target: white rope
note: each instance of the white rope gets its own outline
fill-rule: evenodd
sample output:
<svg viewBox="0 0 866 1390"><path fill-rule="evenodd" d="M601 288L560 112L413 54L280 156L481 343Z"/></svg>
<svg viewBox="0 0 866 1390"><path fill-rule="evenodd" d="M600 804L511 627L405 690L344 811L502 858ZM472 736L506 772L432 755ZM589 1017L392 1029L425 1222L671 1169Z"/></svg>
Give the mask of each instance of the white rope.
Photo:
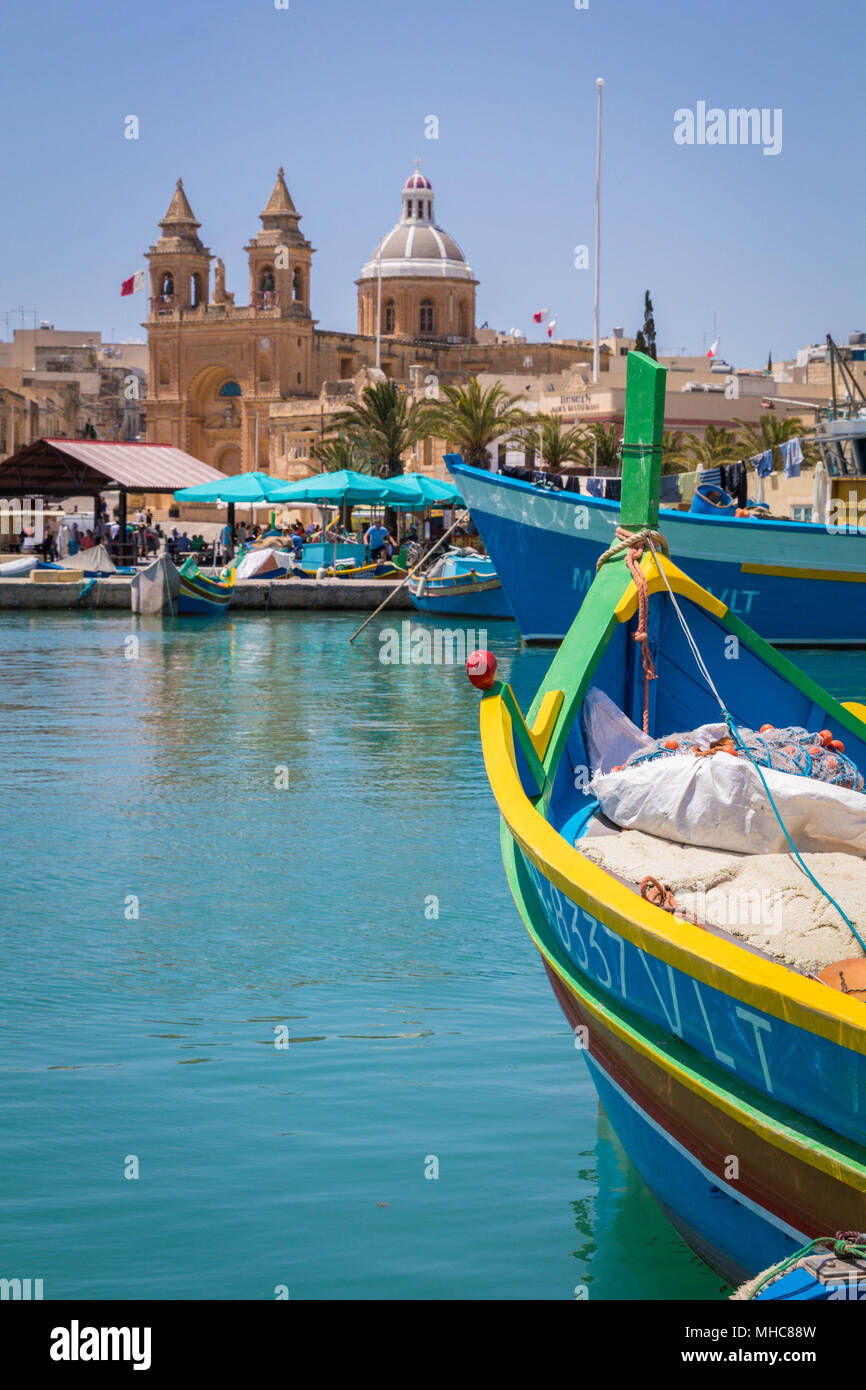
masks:
<svg viewBox="0 0 866 1390"><path fill-rule="evenodd" d="M659 571L672 601L680 623L699 669L705 679L716 699L723 715L727 716L727 709L712 679L693 636L681 610L656 551L652 539L648 537L648 543L655 559Z"/></svg>

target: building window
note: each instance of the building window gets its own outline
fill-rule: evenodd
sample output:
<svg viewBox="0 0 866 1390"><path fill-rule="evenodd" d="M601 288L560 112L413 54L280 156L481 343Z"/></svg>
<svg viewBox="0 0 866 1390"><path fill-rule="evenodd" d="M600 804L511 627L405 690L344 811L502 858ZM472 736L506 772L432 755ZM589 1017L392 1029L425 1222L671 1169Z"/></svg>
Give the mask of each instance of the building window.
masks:
<svg viewBox="0 0 866 1390"><path fill-rule="evenodd" d="M260 280L260 289L263 294L269 294L275 292L275 279L273 270L268 267L263 270Z"/></svg>
<svg viewBox="0 0 866 1390"><path fill-rule="evenodd" d="M293 272L292 285L293 300L297 302L303 302L303 280L300 268L296 267Z"/></svg>
<svg viewBox="0 0 866 1390"><path fill-rule="evenodd" d="M297 375L297 384L301 384L302 377L300 372L298 372Z"/></svg>
<svg viewBox="0 0 866 1390"><path fill-rule="evenodd" d="M231 380L224 383L220 388L218 394L221 397L240 397L242 394L240 386L236 381Z"/></svg>
<svg viewBox="0 0 866 1390"><path fill-rule="evenodd" d="M352 375L352 358L341 358L339 370L340 374L340 379L349 379Z"/></svg>
<svg viewBox="0 0 866 1390"><path fill-rule="evenodd" d="M191 284L190 303L192 308L198 308L202 301L201 278L198 273L194 273L191 278Z"/></svg>
<svg viewBox="0 0 866 1390"><path fill-rule="evenodd" d="M420 310L420 321L419 325L421 333L432 333L434 330L434 307L432 301L426 299L421 301Z"/></svg>
<svg viewBox="0 0 866 1390"><path fill-rule="evenodd" d="M386 300L384 316L384 332L389 334L395 332L395 303L393 299Z"/></svg>
<svg viewBox="0 0 866 1390"><path fill-rule="evenodd" d="M812 522L813 516L813 507L810 505L792 505L791 510L791 516L792 520L802 522Z"/></svg>

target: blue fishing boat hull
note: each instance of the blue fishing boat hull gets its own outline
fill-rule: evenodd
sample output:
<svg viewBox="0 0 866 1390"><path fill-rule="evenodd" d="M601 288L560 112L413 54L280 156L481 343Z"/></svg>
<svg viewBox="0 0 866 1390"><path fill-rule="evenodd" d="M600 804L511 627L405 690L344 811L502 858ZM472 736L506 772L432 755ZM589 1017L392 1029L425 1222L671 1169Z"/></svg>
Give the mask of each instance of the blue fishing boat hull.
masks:
<svg viewBox="0 0 866 1390"><path fill-rule="evenodd" d="M501 584L493 589L468 585L464 586L438 587L429 586L420 596L410 588L410 596L415 609L432 614L462 616L467 618L482 617L497 619L513 619L513 612Z"/></svg>
<svg viewBox="0 0 866 1390"><path fill-rule="evenodd" d="M866 645L866 535L830 532L824 526L782 521L722 520L662 508L659 525L670 546L672 559L751 627L772 642L787 645ZM583 495L549 490L470 467L449 457L449 463L495 567L522 634L527 641L562 641L594 579L598 557L614 542L620 504Z"/></svg>
<svg viewBox="0 0 866 1390"><path fill-rule="evenodd" d="M182 614L217 617L227 613L233 592L233 579L229 582L212 579L191 567L188 562L179 570L180 588L177 603L177 613Z"/></svg>

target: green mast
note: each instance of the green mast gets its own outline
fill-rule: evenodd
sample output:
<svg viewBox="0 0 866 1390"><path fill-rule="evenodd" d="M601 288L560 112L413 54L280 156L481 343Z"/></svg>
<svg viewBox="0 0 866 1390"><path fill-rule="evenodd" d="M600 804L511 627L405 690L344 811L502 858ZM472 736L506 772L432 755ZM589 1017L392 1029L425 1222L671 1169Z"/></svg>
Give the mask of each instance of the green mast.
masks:
<svg viewBox="0 0 866 1390"><path fill-rule="evenodd" d="M658 524L661 466L661 448L663 435L666 369L643 353L630 352L628 356L624 432L620 524L633 531L646 527L656 528Z"/></svg>

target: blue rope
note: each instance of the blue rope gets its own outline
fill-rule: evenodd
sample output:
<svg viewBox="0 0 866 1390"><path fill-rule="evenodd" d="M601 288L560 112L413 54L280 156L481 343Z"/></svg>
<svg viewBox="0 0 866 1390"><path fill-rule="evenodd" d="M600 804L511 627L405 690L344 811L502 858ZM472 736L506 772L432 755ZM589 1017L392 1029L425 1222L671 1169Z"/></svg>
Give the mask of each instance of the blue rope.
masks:
<svg viewBox="0 0 866 1390"><path fill-rule="evenodd" d="M740 734L738 728L729 712L723 709L723 715L733 739L757 771L765 791L781 828L799 865L807 876L839 914L855 938L866 956L866 944L847 915L836 901L811 872L793 842L777 807L759 764L755 761Z"/></svg>

